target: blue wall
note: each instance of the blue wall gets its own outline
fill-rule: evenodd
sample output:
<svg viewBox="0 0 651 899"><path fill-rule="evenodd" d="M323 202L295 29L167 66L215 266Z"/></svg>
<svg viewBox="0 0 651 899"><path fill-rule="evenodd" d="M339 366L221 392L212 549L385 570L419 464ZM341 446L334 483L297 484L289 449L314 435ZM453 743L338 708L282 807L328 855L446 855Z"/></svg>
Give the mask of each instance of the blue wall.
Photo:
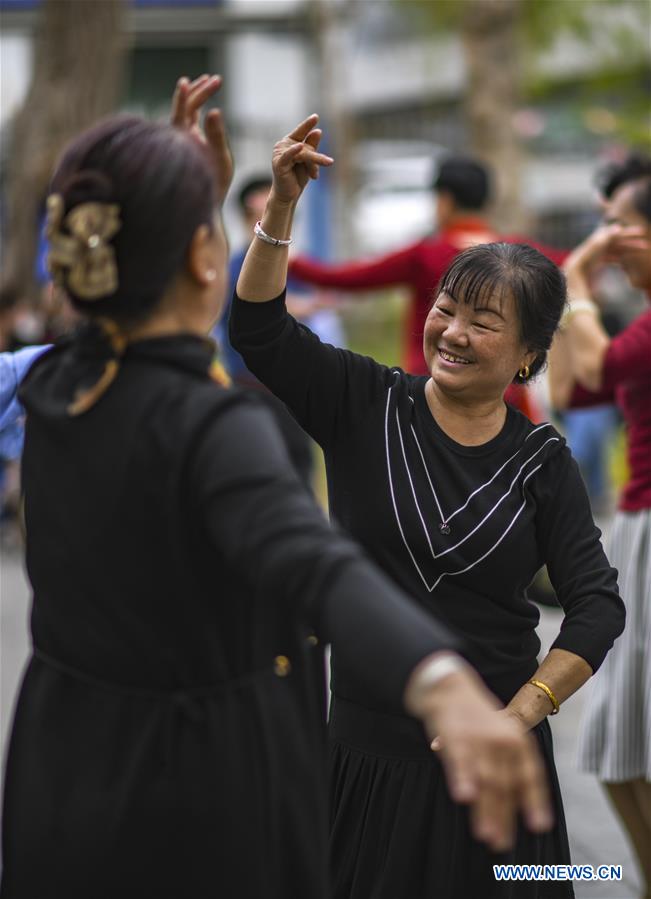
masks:
<svg viewBox="0 0 651 899"><path fill-rule="evenodd" d="M222 4L225 0L129 0L134 5L140 7L173 7L177 8L192 7L214 7ZM34 9L40 5L41 0L0 0L0 11L23 10Z"/></svg>

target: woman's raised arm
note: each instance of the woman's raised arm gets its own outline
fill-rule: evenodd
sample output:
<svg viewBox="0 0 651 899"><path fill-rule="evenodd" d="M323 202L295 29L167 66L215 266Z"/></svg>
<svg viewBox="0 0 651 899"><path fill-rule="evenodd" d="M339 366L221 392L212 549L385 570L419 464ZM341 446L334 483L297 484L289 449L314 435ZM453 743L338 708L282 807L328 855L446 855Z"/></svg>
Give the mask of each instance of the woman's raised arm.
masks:
<svg viewBox="0 0 651 899"><path fill-rule="evenodd" d="M607 262L610 256L628 248L648 250L648 244L641 229L611 224L601 226L569 255L563 266L567 279L569 307L561 320L562 340L557 343L556 360L564 349L565 364L570 367L572 378L588 390L597 391L602 387L604 362L610 343L610 338L601 323L597 306L592 299L590 283L590 273L594 268ZM557 383L556 388L557 398L562 389Z"/></svg>
<svg viewBox="0 0 651 899"><path fill-rule="evenodd" d="M240 298L249 302L264 302L279 296L285 288L288 263L288 249L296 205L309 180L318 178L320 166L330 166L333 162L332 158L317 151L322 133L316 126L319 116L312 114L275 145L272 158L273 184L261 223L262 235L254 237L244 262L237 285L237 293Z"/></svg>

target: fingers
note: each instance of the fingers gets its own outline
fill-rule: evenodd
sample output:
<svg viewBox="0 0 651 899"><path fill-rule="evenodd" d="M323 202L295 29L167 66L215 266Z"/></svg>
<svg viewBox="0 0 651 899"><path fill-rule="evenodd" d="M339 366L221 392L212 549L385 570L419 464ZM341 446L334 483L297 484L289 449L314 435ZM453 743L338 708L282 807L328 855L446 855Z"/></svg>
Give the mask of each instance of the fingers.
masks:
<svg viewBox="0 0 651 899"><path fill-rule="evenodd" d="M448 786L452 799L457 802L470 805L471 830L476 839L487 844L493 851L504 851L514 844L517 815L517 792L513 777L510 760L503 752L477 752L478 746L473 746L442 753Z"/></svg>
<svg viewBox="0 0 651 899"><path fill-rule="evenodd" d="M318 147L323 134L322 129L316 128L309 132L305 138L303 142L311 146L314 150L318 150Z"/></svg>
<svg viewBox="0 0 651 899"><path fill-rule="evenodd" d="M544 766L537 749L531 739L529 750L524 752L520 764L520 780L521 784L519 802L525 821L530 829L537 832L549 830L553 824L553 816Z"/></svg>
<svg viewBox="0 0 651 899"><path fill-rule="evenodd" d="M218 202L223 202L233 177L233 161L228 139L228 135L221 110L213 109L207 113L204 124L205 139L209 148L215 171Z"/></svg>
<svg viewBox="0 0 651 899"><path fill-rule="evenodd" d="M177 82L172 100L171 123L177 127L182 127L184 120L184 115L185 105L189 84L187 77L182 77Z"/></svg>
<svg viewBox="0 0 651 899"><path fill-rule="evenodd" d="M331 166L334 162L333 158L325 154L312 150L305 144L298 144L303 149L297 154L296 158L299 162L307 164L314 164L318 166L327 167Z"/></svg>
<svg viewBox="0 0 651 899"><path fill-rule="evenodd" d="M228 150L228 143L227 134L221 110L214 109L209 111L206 116L204 129L206 134L207 139L213 149L220 149L224 148Z"/></svg>
<svg viewBox="0 0 651 899"><path fill-rule="evenodd" d="M222 78L218 75L212 76L202 76L190 85L186 105L186 113L191 119L193 123L197 121L201 107L220 89L222 82Z"/></svg>
<svg viewBox="0 0 651 899"><path fill-rule="evenodd" d="M322 133L321 129L313 129L305 138L304 143L312 147L312 149L317 150L322 137ZM308 167L308 173L309 177L315 180L319 177L319 170L318 166L314 164L310 164Z"/></svg>
<svg viewBox="0 0 651 899"><path fill-rule="evenodd" d="M330 157L313 150L307 145L301 142L297 142L292 144L281 152L277 158L276 163L277 170L282 171L287 171L298 164L304 164L308 167L313 165L317 167L320 166L329 166L333 164L334 160Z"/></svg>
<svg viewBox="0 0 651 899"><path fill-rule="evenodd" d="M475 769L475 756L473 750L467 742L460 743L455 740L441 756L446 775L447 784L452 798L455 802L468 803L476 799L478 786Z"/></svg>
<svg viewBox="0 0 651 899"><path fill-rule="evenodd" d="M307 136L314 128L319 118L317 114L311 114L292 131L287 135L290 139L303 142Z"/></svg>
<svg viewBox="0 0 651 899"><path fill-rule="evenodd" d="M535 742L528 737L521 741L499 740L491 745L478 745L470 741L445 741L435 738L431 745L433 749L438 747L451 797L456 802L470 805L470 818L473 835L496 851L504 851L514 845L518 813L522 812L527 826L537 832L549 830L554 822L544 768Z"/></svg>
<svg viewBox="0 0 651 899"><path fill-rule="evenodd" d="M220 75L210 76L205 74L192 81L184 76L178 80L172 101L171 121L175 127L187 127L197 123L200 110L204 103L220 89L223 80Z"/></svg>
<svg viewBox="0 0 651 899"><path fill-rule="evenodd" d="M635 226L624 227L620 225L617 230L613 232L611 243L613 248L635 250L648 250L649 244L646 229Z"/></svg>
<svg viewBox="0 0 651 899"><path fill-rule="evenodd" d="M479 760L477 775L480 783L477 799L473 804L471 811L471 826L475 838L486 843L495 851L504 851L514 844L517 808L517 795L508 758L503 754Z"/></svg>

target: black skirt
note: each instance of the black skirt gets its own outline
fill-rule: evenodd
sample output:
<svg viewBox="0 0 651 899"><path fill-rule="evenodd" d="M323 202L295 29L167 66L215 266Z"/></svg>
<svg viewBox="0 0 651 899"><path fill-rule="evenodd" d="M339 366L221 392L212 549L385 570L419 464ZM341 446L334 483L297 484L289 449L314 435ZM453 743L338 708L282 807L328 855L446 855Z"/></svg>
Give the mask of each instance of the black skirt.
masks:
<svg viewBox="0 0 651 899"><path fill-rule="evenodd" d="M329 896L327 868L327 813L320 769L323 731L303 701L311 671L303 671L297 654L291 677L278 677L271 668L214 688L156 693L97 682L36 656L28 665L16 711L5 778L1 899L254 899L325 899Z"/></svg>
<svg viewBox="0 0 651 899"><path fill-rule="evenodd" d="M575 895L571 882L531 881L495 881L493 864L570 864L570 854L560 790L554 763L551 730L546 719L534 729L547 768L555 817L554 830L544 834L532 834L520 823L515 849L507 853L494 854L471 836L468 809L451 801L440 760L430 750L422 728L414 719L377 712L340 698L334 698L330 717L331 813L331 857L335 899L570 899Z"/></svg>

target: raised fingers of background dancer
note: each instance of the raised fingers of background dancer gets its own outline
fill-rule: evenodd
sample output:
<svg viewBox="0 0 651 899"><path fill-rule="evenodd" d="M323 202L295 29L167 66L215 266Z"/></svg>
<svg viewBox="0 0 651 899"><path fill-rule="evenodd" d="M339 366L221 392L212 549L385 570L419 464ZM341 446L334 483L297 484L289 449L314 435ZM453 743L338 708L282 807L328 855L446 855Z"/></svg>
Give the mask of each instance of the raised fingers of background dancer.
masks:
<svg viewBox="0 0 651 899"><path fill-rule="evenodd" d="M220 109L211 109L206 112L202 129L201 124L201 114L205 105L219 90L222 84L222 78L218 75L203 75L193 81L184 76L178 80L172 100L171 121L174 126L188 132L192 138L208 151L212 162L215 178L216 201L220 206L223 201L232 182L234 166L222 114Z"/></svg>
<svg viewBox="0 0 651 899"><path fill-rule="evenodd" d="M517 817L521 812L528 827L534 831L546 831L554 824L544 766L534 738L509 716L499 713L499 702L486 688L472 669L467 665L463 670L448 675L427 691L418 691L418 669L407 687L405 702L407 709L422 720L430 736L437 735L440 755L451 796L456 801L470 806L472 831L476 838L486 843L497 852L512 847L515 837Z"/></svg>

